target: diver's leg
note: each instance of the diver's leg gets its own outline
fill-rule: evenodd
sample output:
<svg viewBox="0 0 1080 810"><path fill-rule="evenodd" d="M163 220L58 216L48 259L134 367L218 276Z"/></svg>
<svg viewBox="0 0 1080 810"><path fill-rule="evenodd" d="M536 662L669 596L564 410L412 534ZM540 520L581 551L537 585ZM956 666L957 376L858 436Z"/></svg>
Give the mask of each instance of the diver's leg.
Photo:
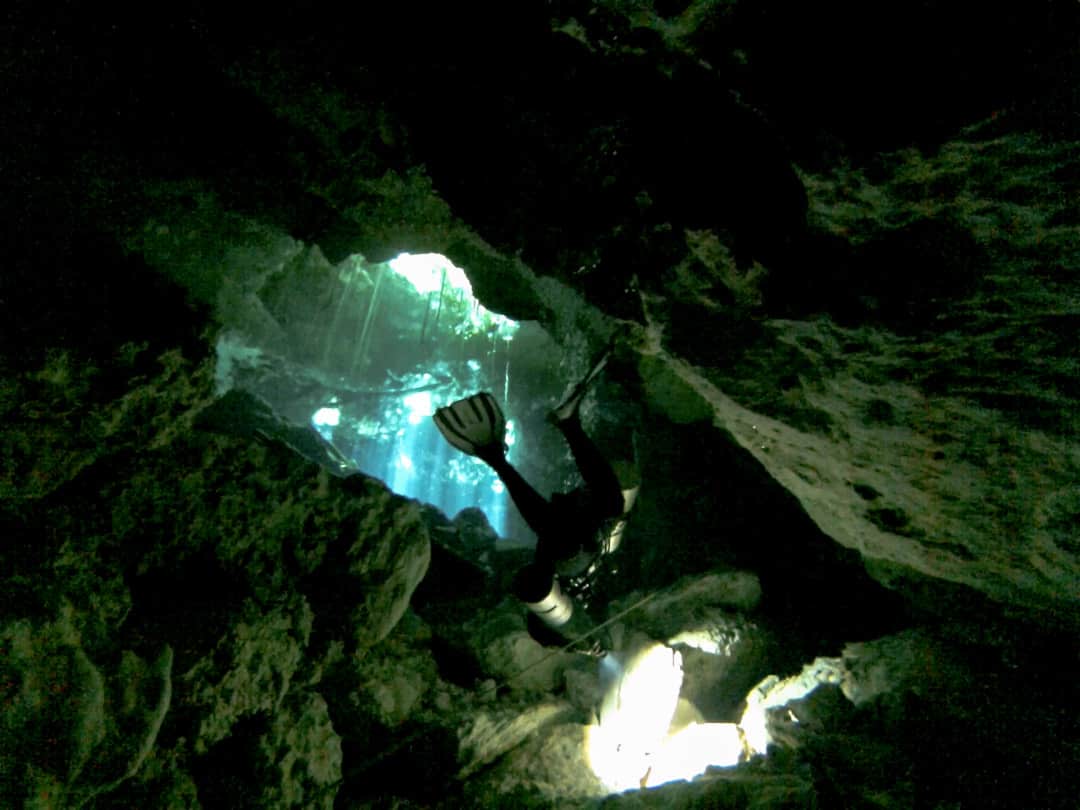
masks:
<svg viewBox="0 0 1080 810"><path fill-rule="evenodd" d="M616 517L622 514L624 509L624 501L620 483L611 465L584 431L577 411L568 418L560 420L555 424L563 434L570 448L580 473L589 491L595 500L599 513L605 517Z"/></svg>
<svg viewBox="0 0 1080 810"><path fill-rule="evenodd" d="M538 493L507 460L501 451L484 453L480 456L495 472L506 487L522 518L539 537L547 532L552 522L550 502Z"/></svg>
<svg viewBox="0 0 1080 810"><path fill-rule="evenodd" d="M583 379L577 383L571 391L549 414L549 420L556 424L564 420L572 418L576 415L589 388L606 366L613 352L614 343L610 343L593 361L589 370Z"/></svg>

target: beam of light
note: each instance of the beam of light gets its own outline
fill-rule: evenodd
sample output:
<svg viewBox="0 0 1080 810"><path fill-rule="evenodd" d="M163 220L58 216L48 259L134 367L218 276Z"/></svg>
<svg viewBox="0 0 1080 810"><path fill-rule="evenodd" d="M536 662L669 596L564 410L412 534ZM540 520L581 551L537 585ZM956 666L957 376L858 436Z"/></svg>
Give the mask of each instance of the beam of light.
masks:
<svg viewBox="0 0 1080 810"><path fill-rule="evenodd" d="M484 463L449 450L429 419L437 408L479 390L503 391L505 408L509 385L509 348L520 324L478 304L466 273L440 254L403 254L370 269L377 280L399 276L409 283L391 288L397 292L383 296L382 308L393 306L394 323L416 321L421 341L400 340L391 351L373 355L371 364L362 368L355 362L351 386L381 394L352 399L338 411L323 407L311 416L312 425L328 440L335 438L359 469L383 480L397 493L434 504L451 516L467 506L482 508L498 535L507 532L509 497L499 479ZM447 359L441 345L464 346L470 341L474 357ZM513 420L507 423L506 445L509 450L517 442ZM370 313L375 292L369 289L368 308ZM356 273L343 277L348 288ZM487 352L477 343L488 345Z"/></svg>
<svg viewBox="0 0 1080 810"><path fill-rule="evenodd" d="M612 678L598 714L598 722L588 727L586 733L587 758L595 774L610 791L617 792L640 787L664 741L677 705L683 677L681 654L663 645L655 644L627 657L626 663L621 663L612 654L606 663Z"/></svg>
<svg viewBox="0 0 1080 810"><path fill-rule="evenodd" d="M362 417L352 412L337 413L335 408L322 408L312 416L312 425L329 441L337 439L343 451L352 458L360 469L385 481L392 490L402 495L434 504L451 516L467 507L477 507L484 511L493 529L504 537L509 519L509 495L493 471L482 462L450 448L430 419L435 409L462 395L461 386L452 386L445 390L424 390L396 396L381 396L379 410ZM506 439L509 460L514 461L515 420L508 420ZM406 385L423 380L404 379Z"/></svg>
<svg viewBox="0 0 1080 810"><path fill-rule="evenodd" d="M304 344L282 354L280 349L247 344L255 338L240 331L225 331L218 340L215 385L218 395L241 387L266 400L274 411L291 420L303 412L309 425L351 464L328 463L335 475L356 469L380 479L401 495L434 504L452 517L465 507L480 507L499 536L506 536L513 515L508 494L493 472L481 462L449 448L430 420L436 408L481 390L503 392L503 408L509 411L511 345L519 331L519 323L483 307L475 298L466 273L440 254L402 254L386 263L370 264L359 254L347 258L338 266L321 323L305 326L294 336ZM558 360L554 343L536 327L529 327L530 341L545 340L552 351L541 361L530 361L530 368L547 368L553 376ZM507 423L506 445L511 451L517 440L513 421Z"/></svg>
<svg viewBox="0 0 1080 810"><path fill-rule="evenodd" d="M745 750L736 724L691 722L680 727L675 719L683 677L681 654L664 645L654 644L621 659L610 653L601 663L601 678L609 684L595 722L586 728L586 756L595 775L612 792L656 786L673 781L688 780L702 774L710 767L732 767L742 760Z"/></svg>

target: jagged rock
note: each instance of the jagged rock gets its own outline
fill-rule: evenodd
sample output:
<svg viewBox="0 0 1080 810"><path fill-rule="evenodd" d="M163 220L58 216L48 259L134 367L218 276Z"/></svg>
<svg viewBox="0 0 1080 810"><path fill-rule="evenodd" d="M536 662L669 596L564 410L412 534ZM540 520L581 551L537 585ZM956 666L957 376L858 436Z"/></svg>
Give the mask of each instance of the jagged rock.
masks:
<svg viewBox="0 0 1080 810"><path fill-rule="evenodd" d="M259 741L259 751L263 758L261 802L267 807L298 808L333 808L342 777L342 758L341 741L331 722L326 701L318 693L293 692L273 717L273 722Z"/></svg>
<svg viewBox="0 0 1080 810"><path fill-rule="evenodd" d="M741 723L749 747L761 752L764 744L799 750L800 757L822 769L823 776L814 781L823 796L843 807L866 801L886 801L903 806L918 805L928 794L992 804L1000 798L994 786L1001 780L1021 784L1032 756L1054 763L1071 755L1055 742L1032 754L1030 741L1020 729L1030 722L1048 729L1059 729L1058 714L1047 703L1047 689L1060 690L1029 673L1025 676L992 660L962 657L939 636L925 631L911 631L869 642L849 645L838 658L819 658L786 680L771 675L750 693ZM1040 778L1053 782L1046 795L1063 796L1054 773L1040 768ZM1017 689L1023 693L1023 707L1008 708ZM894 768L898 760L904 763L902 771Z"/></svg>
<svg viewBox="0 0 1080 810"><path fill-rule="evenodd" d="M474 507L463 510L454 517L453 524L457 531L457 537L466 558L486 567L490 567L495 550L498 537L483 511Z"/></svg>
<svg viewBox="0 0 1080 810"><path fill-rule="evenodd" d="M80 797L71 804L77 807L115 789L121 782L134 776L152 751L172 699L172 680L173 650L168 647L149 665L129 651L123 651L118 671L112 677L107 717L111 720L103 748L88 764L94 777L81 779L73 791ZM102 775L117 774L111 782L99 783Z"/></svg>
<svg viewBox="0 0 1080 810"><path fill-rule="evenodd" d="M685 630L668 639L667 643L681 651L683 659L684 682L682 694L711 721L734 721L748 691L770 667L778 641L760 626L744 618L723 612L717 612L707 618L699 616L687 621Z"/></svg>
<svg viewBox="0 0 1080 810"><path fill-rule="evenodd" d="M263 612L251 601L245 605L244 613L212 653L201 660L182 677L189 686L187 700L199 714L198 731L194 742L197 752L204 752L227 736L238 721L255 714L275 715L290 690L311 634L313 616L310 607L302 597L294 597L290 602Z"/></svg>
<svg viewBox="0 0 1080 810"><path fill-rule="evenodd" d="M369 679L363 693L371 702L373 711L378 721L391 728L399 725L408 719L430 685L430 679L434 674L430 660L423 659L424 669L430 670L427 680L416 661L404 660L383 661L379 668L365 668L362 673Z"/></svg>
<svg viewBox="0 0 1080 810"><path fill-rule="evenodd" d="M871 641L846 645L841 656L846 675L841 685L845 696L857 707L909 690L926 693L950 689L962 689L972 674L959 658L938 638L926 632L908 631L903 633Z"/></svg>
<svg viewBox="0 0 1080 810"><path fill-rule="evenodd" d="M534 640L525 629L521 628L499 636L479 649L479 659L484 672L506 684L511 690L520 691L546 692L554 690L561 681L561 677L568 666L572 666L576 657L571 653L560 652L544 647Z"/></svg>
<svg viewBox="0 0 1080 810"><path fill-rule="evenodd" d="M872 641L847 645L839 657L821 657L803 667L797 675L782 679L774 675L763 680L749 693L743 722L749 743L754 750L763 752L768 742L764 726L775 721L787 744L793 744L801 733L820 733L823 717L839 728L845 725L851 708L874 707L874 720L884 728L901 723L907 695L951 696L952 701L975 685L978 675L935 636L922 631L909 631ZM841 695L850 707L799 710L798 706L810 706L809 701L827 704L835 699Z"/></svg>
<svg viewBox="0 0 1080 810"><path fill-rule="evenodd" d="M567 704L549 700L534 704L505 705L495 709L478 709L467 727L460 731L459 759L461 763L461 777L466 777L519 745L529 737L540 734L560 720L566 719L571 710Z"/></svg>
<svg viewBox="0 0 1080 810"><path fill-rule="evenodd" d="M151 805L167 810L199 810L202 806L199 801L198 788L191 774L175 750L166 752L158 751L136 778L126 785L130 789L122 794L128 805L141 806Z"/></svg>
<svg viewBox="0 0 1080 810"><path fill-rule="evenodd" d="M322 568L325 582L313 595L314 600L337 598L333 612L327 611L325 620L338 624L346 620L333 614L346 611L353 644L367 646L385 637L403 613L428 564L430 548L418 505L390 493L384 485L359 475L340 481L304 462L286 446L261 445L197 433L179 433L162 440L170 452L144 456L129 470L131 486L122 486L111 501L112 524L118 537L135 542L152 528L156 538L137 563L142 571L158 570L209 555L215 560L214 570L238 577L260 598L270 602L290 587L287 582L296 576L311 576ZM172 473L177 454L191 461L181 478ZM209 386L204 367L199 367L197 386ZM265 462L277 469L268 475L254 472ZM296 499L292 493L306 491L310 497ZM165 400L170 395L162 390L157 396ZM181 376L178 384L193 385Z"/></svg>
<svg viewBox="0 0 1080 810"><path fill-rule="evenodd" d="M592 771L587 760L585 742L585 726L577 723L551 722L529 733L528 737L503 757L499 764L468 788L468 797L482 806L489 806L498 802L499 797L509 797L526 791L551 801L570 802L580 798L603 796L607 791Z"/></svg>
<svg viewBox="0 0 1080 810"><path fill-rule="evenodd" d="M130 651L124 651L115 670L103 672L85 654L68 616L36 627L25 621L7 624L0 633L0 647L4 652L0 680L8 693L2 713L3 735L0 757L5 775L3 793L13 801L36 807L83 807L101 795L109 793L136 774L152 750L171 701L173 652L167 647L149 664Z"/></svg>
<svg viewBox="0 0 1080 810"><path fill-rule="evenodd" d="M633 593L613 603L609 612L614 616L648 597L647 601L631 611L619 622L615 635L627 639L637 632L682 650L686 681L685 695L711 720L735 720L733 715L747 691L767 669L775 647L768 634L740 613L752 611L760 599L760 585L756 577L745 572L728 572L686 577L662 591L644 595Z"/></svg>
<svg viewBox="0 0 1080 810"><path fill-rule="evenodd" d="M562 690L569 679L574 679L591 668L591 661L586 657L554 647L543 646L530 635L526 628L526 609L517 599L507 598L492 607L483 609L464 624L460 642L467 646L481 673L513 693L543 693ZM596 680L594 675L584 677Z"/></svg>
<svg viewBox="0 0 1080 810"><path fill-rule="evenodd" d="M765 754L774 737L771 727L774 723L782 732L799 723L798 717L789 706L822 687L840 686L844 681L846 674L841 658L819 658L806 666L797 675L782 679L775 675L770 675L757 685L747 696L745 709L739 724L743 731L749 750L756 754ZM787 735L786 740L790 743L792 738Z"/></svg>
<svg viewBox="0 0 1080 810"><path fill-rule="evenodd" d="M694 577L685 577L664 590L648 594L632 594L612 603L610 611L613 615L649 597L628 615L626 622L657 639L668 639L686 630L699 619L706 625L708 616L715 615L718 607L744 612L753 611L761 597L761 587L755 575L745 572L718 572Z"/></svg>
<svg viewBox="0 0 1080 810"><path fill-rule="evenodd" d="M335 708L343 713L348 705L348 726L362 729L372 722L384 729L395 729L419 714L422 707L428 704L428 693L440 687L438 666L431 652L431 632L420 618L410 612L403 619L392 634L376 649L350 662L343 662L334 679L347 694L337 694L339 703Z"/></svg>
<svg viewBox="0 0 1080 810"><path fill-rule="evenodd" d="M1063 245L1076 240L1075 219L1056 195L1071 148L1023 135L993 138L974 132L933 152L910 151L891 156L891 170L876 181L857 170L807 178L813 223L829 234L831 275L825 280L784 275L785 289L771 294L797 306L800 319L770 321L736 352L764 374L731 373L713 362L696 368L671 357L661 378L675 380L647 389L659 405L672 386L689 386L679 398L709 403L719 423L798 499L818 525L841 544L860 550L873 576L918 598L918 586L905 580L908 572L963 584L1002 602L1024 606L1057 623L1074 612L1055 604L1078 577L1069 539L1060 531L1079 472L1069 441L1076 428L1066 400L1072 387L1048 305L1058 284L1050 271L1029 275L1031 261L1061 268L1071 278L1073 259L1062 256ZM995 542L1004 526L1028 552L1004 551ZM1007 174L1017 198L1004 202L994 187ZM643 359L643 376L653 380L658 359ZM834 317L807 316L827 308ZM920 602L933 611L934 598Z"/></svg>
<svg viewBox="0 0 1080 810"><path fill-rule="evenodd" d="M341 516L338 526L343 524L345 537L353 530L355 539L346 552L346 564L352 590L361 594L361 601L351 610L350 621L356 642L362 646L373 644L386 637L408 608L409 599L426 572L430 559L430 544L418 504L395 495L381 483L363 476L354 476L345 482L350 495L360 496L348 517Z"/></svg>
<svg viewBox="0 0 1080 810"><path fill-rule="evenodd" d="M606 807L634 809L639 808L665 808L728 807L743 810L787 810L791 808L811 808L819 806L818 794L808 773L785 773L777 767L777 774L769 771L710 775L694 781L669 784L653 790L631 791L615 796L580 804L579 807Z"/></svg>

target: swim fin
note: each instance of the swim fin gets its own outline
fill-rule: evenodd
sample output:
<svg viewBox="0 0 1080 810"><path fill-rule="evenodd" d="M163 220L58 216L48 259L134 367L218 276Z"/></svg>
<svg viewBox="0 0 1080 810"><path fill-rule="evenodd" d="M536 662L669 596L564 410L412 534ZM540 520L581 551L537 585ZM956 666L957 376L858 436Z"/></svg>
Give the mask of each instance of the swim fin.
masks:
<svg viewBox="0 0 1080 810"><path fill-rule="evenodd" d="M487 392L481 392L437 409L432 418L445 439L454 447L469 455L479 455L485 451L498 448L499 453L503 451L507 420L493 395Z"/></svg>
<svg viewBox="0 0 1080 810"><path fill-rule="evenodd" d="M590 386L604 369L613 352L614 343L608 345L592 363L587 374L557 406L549 413L548 418L550 422L557 424L572 418L576 413Z"/></svg>

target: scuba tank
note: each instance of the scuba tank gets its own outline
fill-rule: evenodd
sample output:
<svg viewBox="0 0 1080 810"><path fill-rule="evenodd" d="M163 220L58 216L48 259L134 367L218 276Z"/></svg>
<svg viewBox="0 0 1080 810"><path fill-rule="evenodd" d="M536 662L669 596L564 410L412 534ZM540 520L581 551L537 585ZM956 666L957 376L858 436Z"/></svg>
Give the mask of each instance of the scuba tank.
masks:
<svg viewBox="0 0 1080 810"><path fill-rule="evenodd" d="M607 522L601 530L597 539L597 551L580 554L570 560L556 564L556 571L566 589L578 601L588 608L596 596L598 581L603 577L613 577L618 571L607 558L619 548L628 522L628 514L633 506L639 490L638 486L623 490L624 510L620 516Z"/></svg>
<svg viewBox="0 0 1080 810"><path fill-rule="evenodd" d="M541 644L561 646L587 635L580 645L576 645L573 650L601 656L610 644L605 632L595 633L596 624L573 598L563 590L552 568L534 563L522 568L514 578L514 592L527 606L531 612L530 631Z"/></svg>

